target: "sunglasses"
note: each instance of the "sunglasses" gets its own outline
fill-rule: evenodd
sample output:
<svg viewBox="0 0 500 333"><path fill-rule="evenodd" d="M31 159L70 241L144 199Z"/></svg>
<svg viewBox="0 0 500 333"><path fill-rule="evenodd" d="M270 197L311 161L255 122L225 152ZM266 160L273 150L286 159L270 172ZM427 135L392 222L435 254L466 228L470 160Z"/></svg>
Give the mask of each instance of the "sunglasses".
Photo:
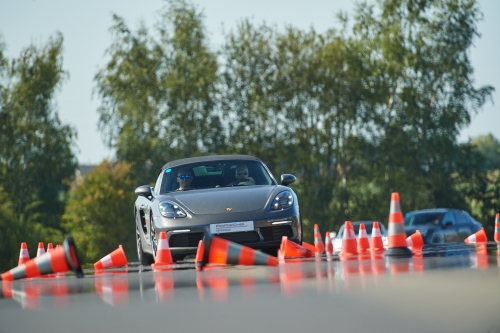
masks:
<svg viewBox="0 0 500 333"><path fill-rule="evenodd" d="M186 179L190 179L191 177L191 175L178 175L177 178L182 179L180 180Z"/></svg>
<svg viewBox="0 0 500 333"><path fill-rule="evenodd" d="M248 172L246 171L242 171L244 172L238 172L235 174L240 175L248 175Z"/></svg>

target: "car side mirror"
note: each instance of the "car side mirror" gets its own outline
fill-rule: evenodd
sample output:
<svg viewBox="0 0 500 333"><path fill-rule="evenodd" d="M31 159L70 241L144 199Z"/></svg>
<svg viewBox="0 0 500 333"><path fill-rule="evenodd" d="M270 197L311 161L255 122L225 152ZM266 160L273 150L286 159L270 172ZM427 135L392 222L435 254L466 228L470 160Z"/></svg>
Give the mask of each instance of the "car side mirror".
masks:
<svg viewBox="0 0 500 333"><path fill-rule="evenodd" d="M147 185L143 185L135 189L135 194L139 196L149 197L153 196L152 195L151 187Z"/></svg>
<svg viewBox="0 0 500 333"><path fill-rule="evenodd" d="M290 174L282 174L281 177L281 185L286 186L287 186L295 182L296 181L296 177L294 175Z"/></svg>

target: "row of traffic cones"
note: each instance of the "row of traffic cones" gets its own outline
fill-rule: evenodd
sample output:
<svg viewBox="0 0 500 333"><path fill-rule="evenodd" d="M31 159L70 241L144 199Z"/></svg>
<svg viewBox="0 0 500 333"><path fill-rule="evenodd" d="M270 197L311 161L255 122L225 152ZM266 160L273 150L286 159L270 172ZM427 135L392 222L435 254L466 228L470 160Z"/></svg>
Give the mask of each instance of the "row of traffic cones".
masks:
<svg viewBox="0 0 500 333"><path fill-rule="evenodd" d="M22 242L21 245L20 253L18 262L18 266L27 262L31 259L30 258L27 245L25 242ZM53 249L53 245L52 243L48 243L47 250L46 252L45 249L43 242L39 242L36 257L38 257L42 255L47 252L51 252Z"/></svg>
<svg viewBox="0 0 500 333"><path fill-rule="evenodd" d="M62 273L73 270L78 277L82 277L83 275L75 246L72 237L67 237L62 246L59 246L49 252L41 253L41 250L39 251L40 255L32 259L26 258L27 251L27 247L25 243L21 245L21 254L18 266L0 275L3 282L4 281L10 281L25 278L29 278L58 273Z"/></svg>

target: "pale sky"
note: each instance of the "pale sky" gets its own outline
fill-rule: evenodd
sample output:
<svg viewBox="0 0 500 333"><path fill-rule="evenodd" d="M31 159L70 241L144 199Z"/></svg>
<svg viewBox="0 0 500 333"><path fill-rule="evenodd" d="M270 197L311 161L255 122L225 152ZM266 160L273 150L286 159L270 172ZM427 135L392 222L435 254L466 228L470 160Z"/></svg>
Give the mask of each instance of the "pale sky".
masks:
<svg viewBox="0 0 500 333"><path fill-rule="evenodd" d="M163 0L93 0L79 1L57 0L0 0L0 32L7 46L7 58L18 57L22 49L33 43L43 45L58 30L64 35L64 55L63 68L69 72L70 76L56 96L59 115L63 123L68 123L75 127L78 133L76 156L81 164L98 164L105 158L112 158L113 154L102 142L100 134L97 130L99 100L97 96L92 97L92 91L95 86L93 78L99 68L106 64L105 49L111 44L111 37L108 30L111 24L112 12L122 16L130 28L136 29L140 20L144 20L148 27L152 27L158 20L158 11L164 4ZM337 25L334 14L341 10L352 12L353 1L345 0L310 0L306 1L294 0L260 0L246 1L224 0L194 1L198 8L203 8L205 16L204 22L209 32L210 41L214 49L223 43L222 24L227 32L243 18L252 18L255 23L265 22L282 28L286 23L304 30L312 26L316 31L321 33ZM484 20L478 24L482 37L477 39L471 53L472 64L475 69L476 87L488 84L497 88L492 97L498 105L500 93L500 39L498 35L500 28L500 0L479 0L480 6L484 14ZM489 101L479 114L473 117L471 125L461 133L460 142L481 134L493 133L500 140L500 108Z"/></svg>

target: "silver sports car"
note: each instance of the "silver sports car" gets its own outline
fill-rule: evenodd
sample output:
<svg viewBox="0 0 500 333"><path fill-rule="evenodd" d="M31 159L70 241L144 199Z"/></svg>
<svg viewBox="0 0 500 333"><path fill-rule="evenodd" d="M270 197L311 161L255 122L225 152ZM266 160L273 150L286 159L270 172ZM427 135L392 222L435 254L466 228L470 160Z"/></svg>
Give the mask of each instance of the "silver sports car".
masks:
<svg viewBox="0 0 500 333"><path fill-rule="evenodd" d="M265 164L257 158L245 155L215 155L182 159L166 163L159 173L154 189L147 185L138 187L135 192L138 196L134 208L138 257L142 265L148 265L154 262L160 231L166 231L173 259L177 261L196 253L198 244L206 231L228 240L257 249L269 254L276 254L283 235L300 244L302 240L302 228L297 197L293 190L287 186L296 180L295 176L288 174L281 175L281 184L277 182Z"/></svg>

